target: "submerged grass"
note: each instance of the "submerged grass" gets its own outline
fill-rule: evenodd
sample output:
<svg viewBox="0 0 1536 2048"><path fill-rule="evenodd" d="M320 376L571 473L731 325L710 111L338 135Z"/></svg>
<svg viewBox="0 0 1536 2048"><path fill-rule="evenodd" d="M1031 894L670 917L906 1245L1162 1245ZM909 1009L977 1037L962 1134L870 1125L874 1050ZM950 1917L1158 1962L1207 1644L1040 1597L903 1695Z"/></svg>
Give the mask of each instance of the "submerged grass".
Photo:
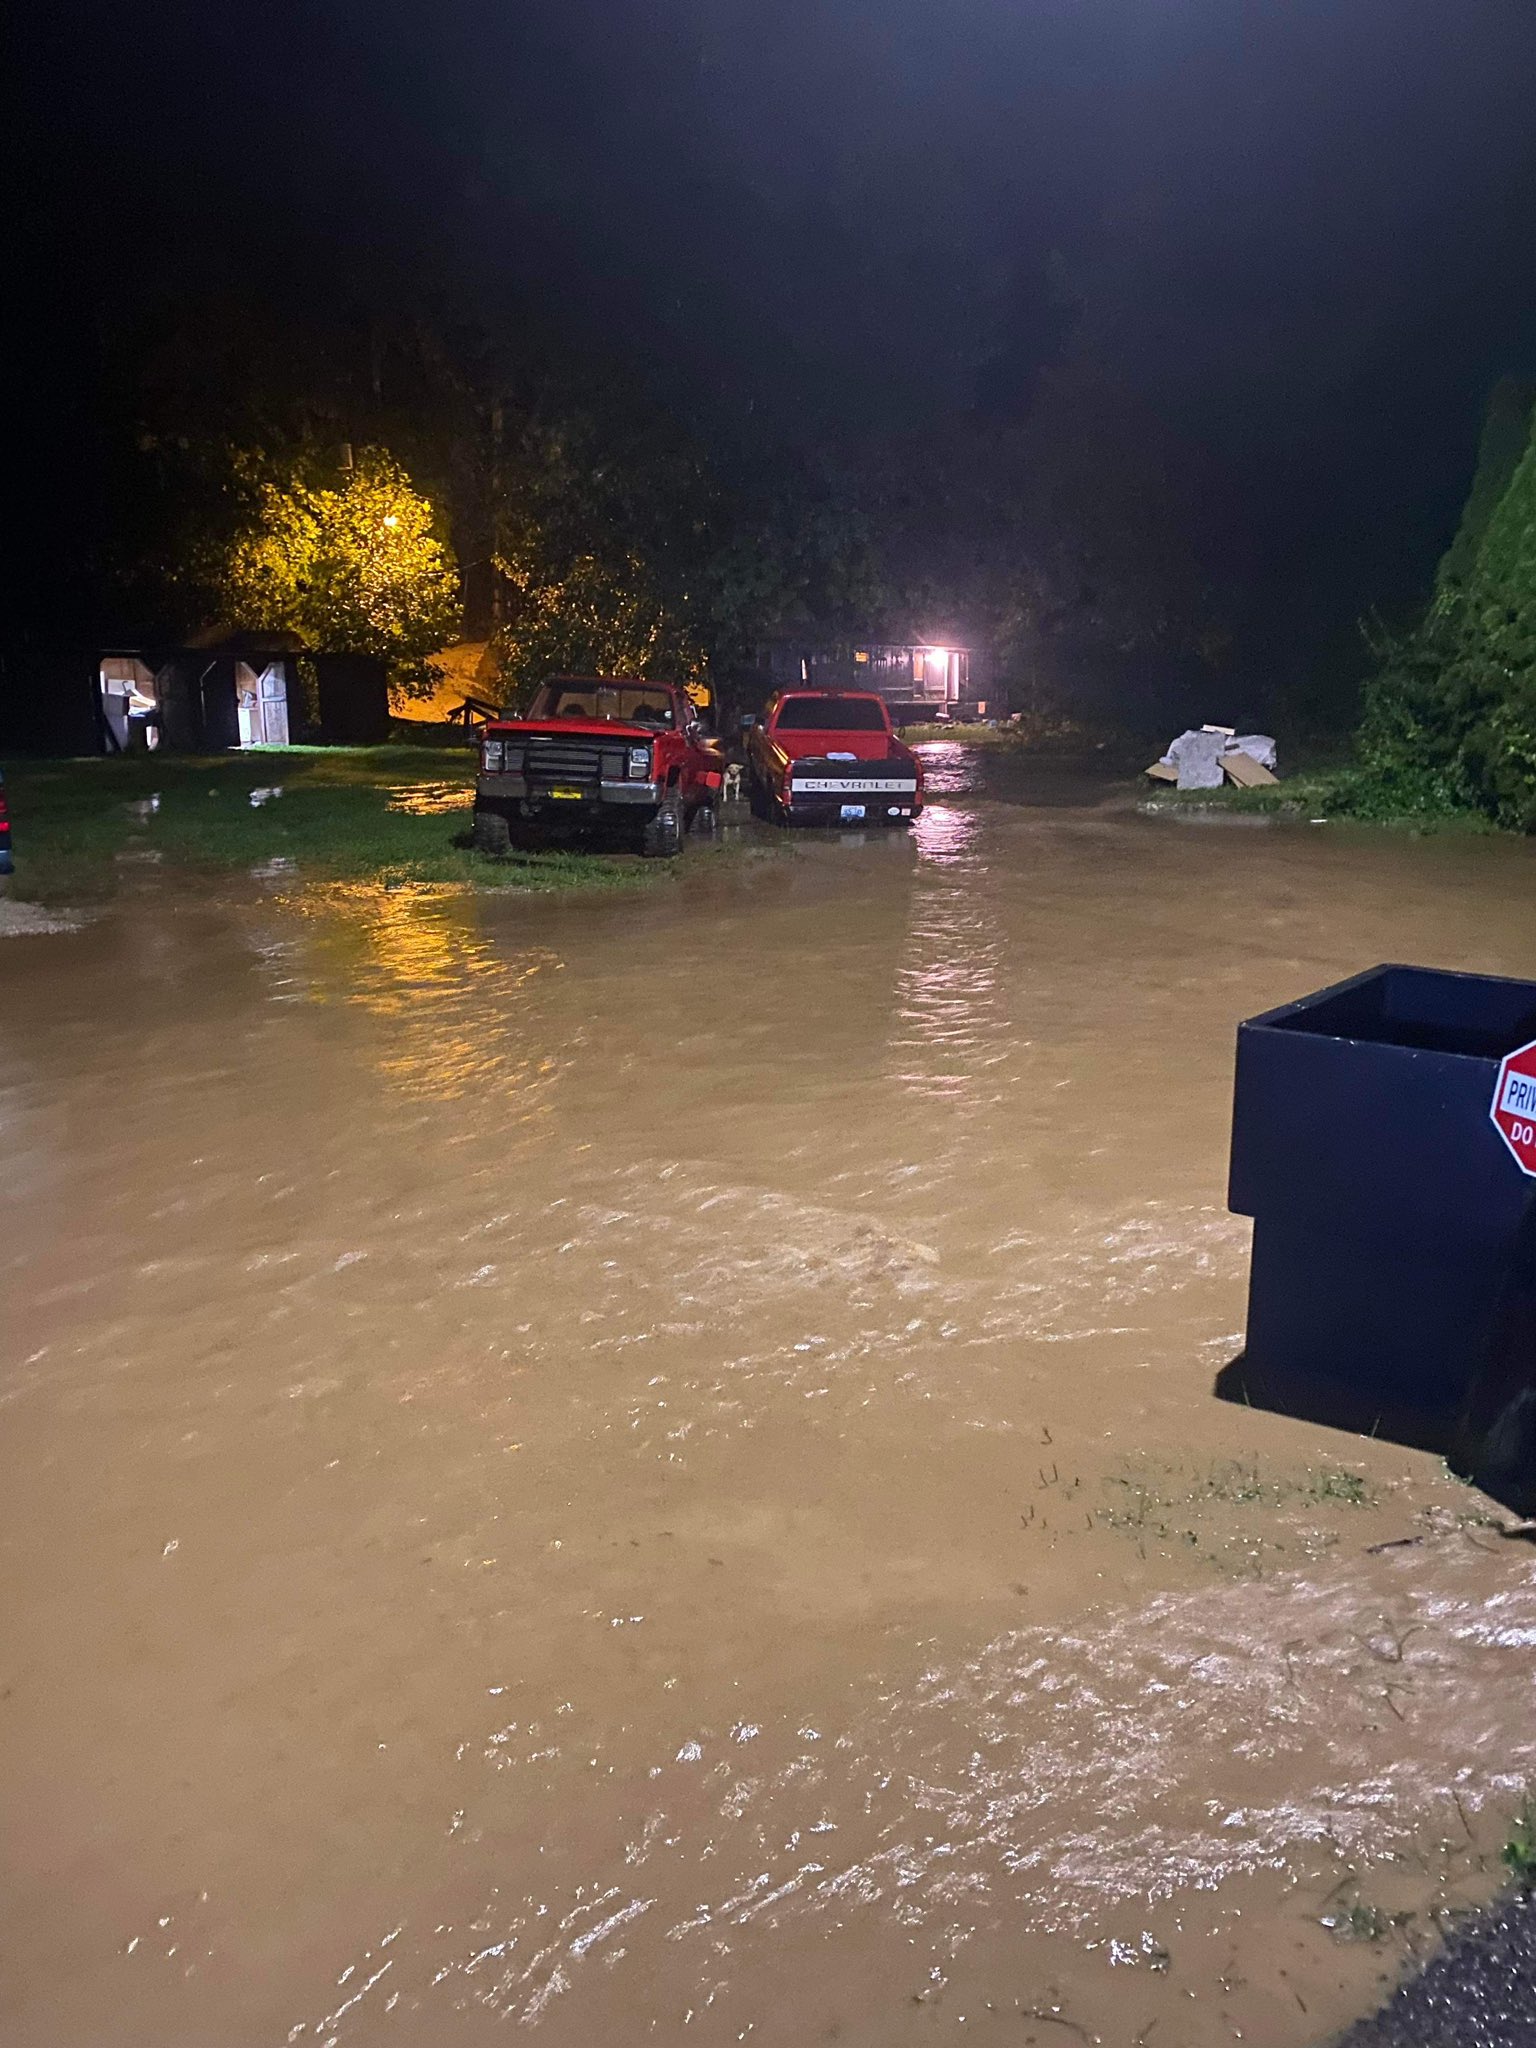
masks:
<svg viewBox="0 0 1536 2048"><path fill-rule="evenodd" d="M909 744L945 743L965 747L1077 758L1106 751L1139 760L1148 744L1118 727L1090 724L1062 715L1023 713L1016 720L994 725L954 721L912 723L899 728L900 737Z"/></svg>
<svg viewBox="0 0 1536 2048"><path fill-rule="evenodd" d="M1278 1519L1289 1512L1370 1509L1379 1506L1379 1493L1364 1476L1343 1467L1325 1466L1269 1475L1256 1460L1228 1460L1200 1466L1142 1464L1106 1477L1103 1483L1108 1499L1098 1518L1145 1549L1147 1543L1192 1550L1208 1565L1246 1576L1258 1576L1284 1552L1291 1561L1319 1554L1338 1540L1333 1530Z"/></svg>
<svg viewBox="0 0 1536 2048"><path fill-rule="evenodd" d="M525 853L494 863L455 843L469 828L474 762L473 751L388 745L372 748L288 748L209 757L154 756L18 762L6 764L7 791L15 836L15 895L42 901L83 900L109 895L127 862L154 860L206 871L250 870L280 860L310 878L456 884L495 889L625 888L657 880L662 864L585 849ZM279 788L283 792L253 804L252 793Z"/></svg>

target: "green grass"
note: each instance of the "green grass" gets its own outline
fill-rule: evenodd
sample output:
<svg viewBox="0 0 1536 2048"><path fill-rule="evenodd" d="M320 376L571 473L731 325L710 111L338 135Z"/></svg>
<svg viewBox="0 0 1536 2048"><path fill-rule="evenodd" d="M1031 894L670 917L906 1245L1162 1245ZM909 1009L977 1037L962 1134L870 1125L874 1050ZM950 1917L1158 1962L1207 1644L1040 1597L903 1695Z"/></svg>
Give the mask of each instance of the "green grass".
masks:
<svg viewBox="0 0 1536 2048"><path fill-rule="evenodd" d="M1375 1491L1362 1475L1341 1467L1307 1468L1300 1472L1266 1476L1256 1460L1218 1461L1207 1467L1147 1466L1124 1474L1112 1475L1105 1483L1121 1488L1145 1506L1151 1503L1197 1505L1207 1502L1280 1506L1299 1501L1364 1506L1377 1505Z"/></svg>
<svg viewBox="0 0 1536 2048"><path fill-rule="evenodd" d="M1409 1924L1416 1916L1410 1912L1389 1913L1369 1902L1356 1899L1337 1910L1320 1917L1318 1924L1341 1942L1357 1942L1380 1946Z"/></svg>
<svg viewBox="0 0 1536 2048"><path fill-rule="evenodd" d="M1359 769L1349 764L1315 767L1284 777L1278 783L1245 790L1228 784L1220 789L1182 792L1165 785L1152 785L1142 808L1153 812L1186 809L1268 815L1299 821L1323 820L1368 824L1423 834L1452 832L1480 835L1498 831L1497 825L1479 813L1436 814L1416 808L1398 807L1385 800Z"/></svg>
<svg viewBox="0 0 1536 2048"><path fill-rule="evenodd" d="M5 763L6 782L15 840L15 895L45 901L79 901L109 895L129 863L156 856L165 863L206 872L248 871L279 858L305 877L539 890L629 887L655 880L662 865L608 852L566 850L521 854L493 863L454 843L469 827L475 757L472 751L389 745L369 749L295 748L205 757L146 756ZM253 806L251 790L281 786L283 795Z"/></svg>
<svg viewBox="0 0 1536 2048"><path fill-rule="evenodd" d="M1259 1577L1273 1564L1302 1561L1327 1549L1338 1539L1337 1529L1312 1525L1311 1516L1320 1512L1332 1519L1336 1510L1375 1509L1380 1495L1364 1476L1339 1466L1310 1467L1288 1472L1266 1473L1256 1459L1218 1461L1208 1465L1143 1461L1104 1478L1105 1501L1095 1519L1145 1548L1148 1542L1170 1550L1186 1549L1221 1571Z"/></svg>
<svg viewBox="0 0 1536 2048"><path fill-rule="evenodd" d="M1502 1860L1516 1883L1529 1890L1536 1889L1536 1796L1528 1795L1514 1821L1511 1834L1502 1849Z"/></svg>
<svg viewBox="0 0 1536 2048"><path fill-rule="evenodd" d="M1016 724L989 725L953 722L909 724L898 729L901 738L911 745L940 742L972 748L990 748L1034 754L1054 754L1079 757L1108 748L1138 756L1142 747L1119 729L1089 726L1065 716L1025 713Z"/></svg>
<svg viewBox="0 0 1536 2048"><path fill-rule="evenodd" d="M1026 743L1017 729L1005 726L995 728L983 725L944 723L911 724L897 728L899 736L909 744L942 742L973 747L1021 749Z"/></svg>

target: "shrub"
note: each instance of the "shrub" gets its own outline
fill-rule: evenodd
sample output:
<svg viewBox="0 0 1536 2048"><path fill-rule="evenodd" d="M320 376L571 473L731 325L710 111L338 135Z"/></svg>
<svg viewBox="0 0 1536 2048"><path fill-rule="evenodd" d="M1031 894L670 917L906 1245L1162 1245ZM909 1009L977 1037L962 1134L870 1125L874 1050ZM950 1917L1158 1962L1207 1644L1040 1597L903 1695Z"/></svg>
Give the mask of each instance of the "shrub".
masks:
<svg viewBox="0 0 1536 2048"><path fill-rule="evenodd" d="M1442 564L1434 598L1422 623L1408 635L1375 635L1376 672L1367 687L1357 742L1361 768L1360 808L1431 817L1473 810L1511 829L1536 832L1536 440L1528 436L1525 451L1490 512L1482 509L1490 488L1482 468L1457 542Z"/></svg>

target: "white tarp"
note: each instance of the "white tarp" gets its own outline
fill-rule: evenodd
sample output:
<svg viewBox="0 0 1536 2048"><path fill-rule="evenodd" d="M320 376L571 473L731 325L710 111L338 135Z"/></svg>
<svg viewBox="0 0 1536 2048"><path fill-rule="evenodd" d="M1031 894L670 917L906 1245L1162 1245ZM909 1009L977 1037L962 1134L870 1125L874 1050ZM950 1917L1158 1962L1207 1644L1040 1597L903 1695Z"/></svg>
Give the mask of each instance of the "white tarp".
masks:
<svg viewBox="0 0 1536 2048"><path fill-rule="evenodd" d="M1208 726L1198 730L1189 729L1173 741L1162 758L1163 763L1177 772L1177 786L1181 789L1211 789L1221 787L1224 781L1223 758L1234 753L1243 753L1273 774L1277 769L1277 752L1274 738L1260 734L1234 734L1225 728Z"/></svg>
<svg viewBox="0 0 1536 2048"><path fill-rule="evenodd" d="M1220 760L1227 745L1226 735L1218 732L1189 730L1182 734L1170 745L1165 758L1178 772L1178 787L1182 790L1212 789L1222 787L1224 778Z"/></svg>

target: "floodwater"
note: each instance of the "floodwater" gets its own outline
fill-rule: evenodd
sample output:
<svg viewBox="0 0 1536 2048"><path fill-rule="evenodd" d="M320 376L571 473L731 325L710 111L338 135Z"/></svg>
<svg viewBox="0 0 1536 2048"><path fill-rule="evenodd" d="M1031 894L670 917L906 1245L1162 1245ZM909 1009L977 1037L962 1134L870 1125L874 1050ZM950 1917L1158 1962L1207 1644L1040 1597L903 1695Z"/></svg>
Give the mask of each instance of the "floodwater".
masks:
<svg viewBox="0 0 1536 2048"><path fill-rule="evenodd" d="M1536 861L1526 845L1151 820L1102 780L935 752L935 802L914 837L730 844L634 896L544 899L314 886L281 869L201 895L138 863L112 911L79 930L0 941L1 1372L0 2033L8 2048L474 2048L527 2030L551 2048L711 2043L1311 2044L1369 2005L1453 1906L1486 1896L1533 1751L1536 1555L1427 1456L1215 1402L1212 1378L1240 1347L1248 1228L1223 1208L1232 1044L1238 1018L1386 957L1536 976Z"/></svg>

